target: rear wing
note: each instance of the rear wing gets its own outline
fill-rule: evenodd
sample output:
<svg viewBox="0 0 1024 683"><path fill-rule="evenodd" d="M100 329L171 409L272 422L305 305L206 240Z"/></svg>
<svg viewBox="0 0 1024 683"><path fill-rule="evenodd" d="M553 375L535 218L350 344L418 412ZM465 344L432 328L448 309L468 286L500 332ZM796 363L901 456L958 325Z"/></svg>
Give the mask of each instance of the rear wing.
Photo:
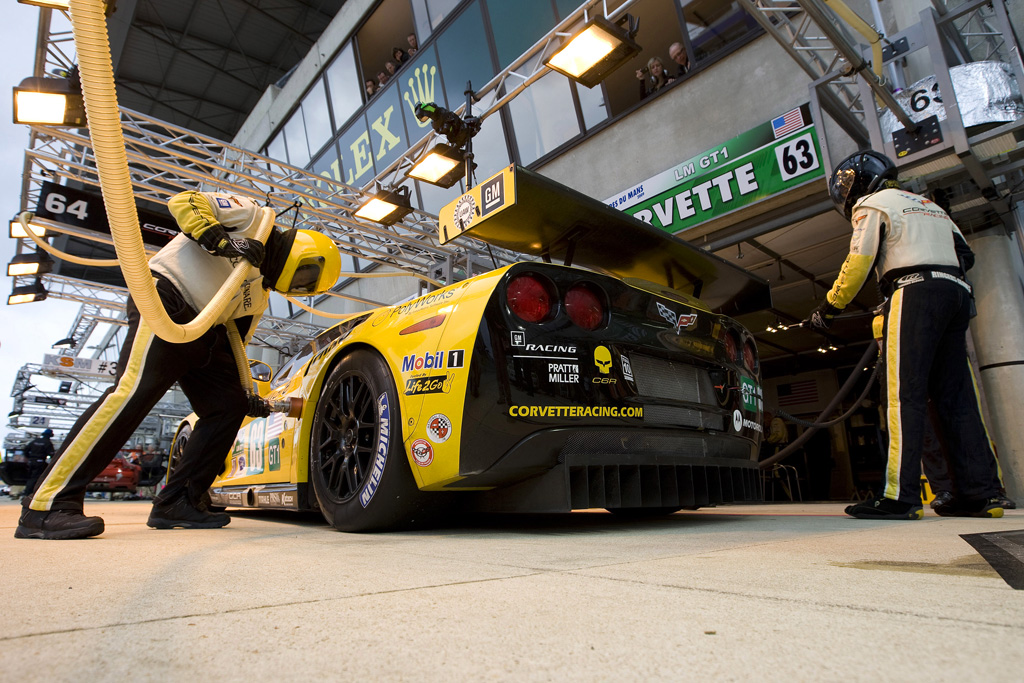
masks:
<svg viewBox="0 0 1024 683"><path fill-rule="evenodd" d="M439 218L439 238L442 244L464 235L498 247L552 261L584 267L625 279L645 280L703 300L713 311L733 316L771 307L771 294L768 282L729 262L594 199L528 170L512 165L478 185L442 209Z"/></svg>

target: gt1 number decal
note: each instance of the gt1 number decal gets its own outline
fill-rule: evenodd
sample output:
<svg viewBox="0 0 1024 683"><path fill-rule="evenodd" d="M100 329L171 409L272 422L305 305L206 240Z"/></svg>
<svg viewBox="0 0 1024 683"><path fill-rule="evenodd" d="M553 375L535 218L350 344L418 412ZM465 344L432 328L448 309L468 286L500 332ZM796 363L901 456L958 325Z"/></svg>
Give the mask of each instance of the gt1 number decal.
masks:
<svg viewBox="0 0 1024 683"><path fill-rule="evenodd" d="M816 152L811 134L808 133L788 141L775 149L779 169L783 181L802 175L818 168L820 164Z"/></svg>

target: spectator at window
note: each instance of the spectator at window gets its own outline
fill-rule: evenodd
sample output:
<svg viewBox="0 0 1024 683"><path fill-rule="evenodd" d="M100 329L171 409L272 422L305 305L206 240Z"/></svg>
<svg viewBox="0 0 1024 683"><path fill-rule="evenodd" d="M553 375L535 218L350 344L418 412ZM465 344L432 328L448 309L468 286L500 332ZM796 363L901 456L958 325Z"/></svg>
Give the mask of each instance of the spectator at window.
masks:
<svg viewBox="0 0 1024 683"><path fill-rule="evenodd" d="M409 45L408 55L411 56L415 55L418 51L418 42L415 33L410 32L407 37L407 41Z"/></svg>
<svg viewBox="0 0 1024 683"><path fill-rule="evenodd" d="M400 65L405 63L409 59L409 55L400 47L393 47L393 61L396 65Z"/></svg>
<svg viewBox="0 0 1024 683"><path fill-rule="evenodd" d="M689 57L683 44L679 42L674 42L669 48L669 53L670 59L678 66L678 70L674 75L675 79L681 77L689 71L690 67Z"/></svg>
<svg viewBox="0 0 1024 683"><path fill-rule="evenodd" d="M641 99L644 99L667 85L676 79L667 73L663 63L659 57L653 57L649 59L646 68L636 70L636 78L640 81L640 93Z"/></svg>
<svg viewBox="0 0 1024 683"><path fill-rule="evenodd" d="M367 97L371 97L377 92L378 86L376 82L372 79L366 79L364 83L364 87Z"/></svg>
<svg viewBox="0 0 1024 683"><path fill-rule="evenodd" d="M389 78L388 74L384 70L380 70L377 75L377 79L378 87L382 87L388 82Z"/></svg>
<svg viewBox="0 0 1024 683"><path fill-rule="evenodd" d="M389 78L395 74L397 70L396 64L392 61L388 60L390 61L385 62L385 69L387 73Z"/></svg>

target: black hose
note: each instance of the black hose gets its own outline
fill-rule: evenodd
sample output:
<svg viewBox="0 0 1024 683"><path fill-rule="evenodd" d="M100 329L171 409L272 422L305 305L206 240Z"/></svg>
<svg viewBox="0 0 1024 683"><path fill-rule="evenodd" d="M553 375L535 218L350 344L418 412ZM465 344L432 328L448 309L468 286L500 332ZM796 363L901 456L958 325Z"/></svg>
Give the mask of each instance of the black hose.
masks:
<svg viewBox="0 0 1024 683"><path fill-rule="evenodd" d="M880 363L876 362L873 371L863 392L850 410L838 418L828 422L821 422L834 411L860 378L858 373L865 370L872 355L878 355L878 347L876 343L871 342L843 385L828 405L819 415L816 421L810 422L799 420L781 411L776 414L809 427L789 445L772 456L759 463L759 469L766 469L793 453L809 439L818 429L838 424L849 417L865 398L879 372Z"/></svg>

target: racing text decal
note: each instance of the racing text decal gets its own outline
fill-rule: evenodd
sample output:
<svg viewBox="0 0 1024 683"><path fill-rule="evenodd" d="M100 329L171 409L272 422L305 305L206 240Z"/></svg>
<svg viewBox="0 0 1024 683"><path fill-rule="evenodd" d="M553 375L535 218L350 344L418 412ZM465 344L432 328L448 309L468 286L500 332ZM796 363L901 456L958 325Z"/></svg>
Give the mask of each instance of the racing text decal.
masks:
<svg viewBox="0 0 1024 683"><path fill-rule="evenodd" d="M625 407L611 406L514 406L509 407L509 416L514 417L550 417L554 418L575 417L630 417L643 418L643 406L629 406Z"/></svg>

